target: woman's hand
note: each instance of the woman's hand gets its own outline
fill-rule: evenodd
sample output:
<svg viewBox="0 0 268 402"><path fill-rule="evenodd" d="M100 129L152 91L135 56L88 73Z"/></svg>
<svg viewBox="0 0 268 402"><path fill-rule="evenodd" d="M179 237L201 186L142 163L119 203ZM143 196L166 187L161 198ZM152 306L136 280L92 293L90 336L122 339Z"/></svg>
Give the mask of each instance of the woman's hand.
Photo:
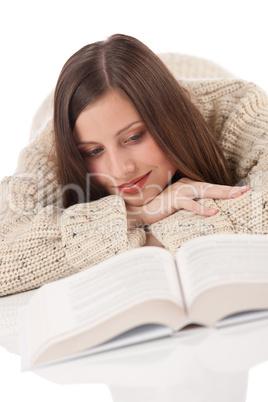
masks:
<svg viewBox="0 0 268 402"><path fill-rule="evenodd" d="M167 217L180 209L184 209L200 215L207 216L215 215L218 211L217 209L206 207L194 200L197 199L203 198L222 199L226 199L235 198L250 190L250 186L234 187L194 181L185 177L169 186L155 198L146 204L139 206L126 205L127 211L128 227L149 225Z"/></svg>

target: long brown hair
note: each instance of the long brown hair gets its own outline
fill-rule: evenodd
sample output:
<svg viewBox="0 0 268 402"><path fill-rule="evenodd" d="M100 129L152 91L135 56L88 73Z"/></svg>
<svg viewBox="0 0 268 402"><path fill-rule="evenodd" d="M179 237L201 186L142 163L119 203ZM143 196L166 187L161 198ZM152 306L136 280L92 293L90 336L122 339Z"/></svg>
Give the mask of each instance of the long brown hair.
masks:
<svg viewBox="0 0 268 402"><path fill-rule="evenodd" d="M191 100L190 95L176 80L164 64L150 49L137 39L124 35L117 34L110 37L105 41L89 44L78 51L66 62L61 72L56 86L54 100L54 124L57 173L59 182L65 189L63 193L63 206L67 207L80 202L87 202L98 199L107 195L102 187L91 180L88 187L88 175L83 158L77 148L73 136L73 131L76 120L79 115L90 103L94 102L113 88L131 102L140 115L148 130L167 157L177 168L178 172L177 177L187 177L193 180L219 184L234 185L229 167L222 150L213 133L198 109Z"/></svg>

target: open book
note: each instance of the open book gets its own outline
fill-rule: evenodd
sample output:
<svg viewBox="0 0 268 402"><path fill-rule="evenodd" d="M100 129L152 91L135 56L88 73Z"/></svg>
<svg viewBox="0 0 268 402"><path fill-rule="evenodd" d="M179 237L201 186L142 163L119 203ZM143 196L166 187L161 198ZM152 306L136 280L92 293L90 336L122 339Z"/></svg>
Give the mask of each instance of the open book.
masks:
<svg viewBox="0 0 268 402"><path fill-rule="evenodd" d="M131 342L137 342L163 336L171 335L189 324L212 325L224 318L239 312L268 309L268 235L227 235L211 235L194 239L184 244L179 250L175 260L167 250L156 247L145 247L127 251L86 270L43 286L35 292L27 304L20 312L20 336L22 359L22 370L36 366L63 359L96 347L97 351L110 348L108 341L116 337L113 348L124 345L124 332L135 329ZM142 328L147 330L137 332L136 328Z"/></svg>

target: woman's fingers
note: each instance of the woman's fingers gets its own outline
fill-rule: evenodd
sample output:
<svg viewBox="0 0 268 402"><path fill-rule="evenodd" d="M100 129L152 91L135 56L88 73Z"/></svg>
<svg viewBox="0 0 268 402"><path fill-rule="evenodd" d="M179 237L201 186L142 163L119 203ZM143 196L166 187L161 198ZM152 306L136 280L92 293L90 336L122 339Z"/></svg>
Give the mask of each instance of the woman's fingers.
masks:
<svg viewBox="0 0 268 402"><path fill-rule="evenodd" d="M184 209L195 213L201 215L206 216L210 216L215 215L218 211L217 209L213 208L206 207L194 200L197 199L207 198L218 199L230 199L238 197L250 190L250 186L237 186L233 187L229 186L213 184L204 182L198 182L185 178L184 178L175 183L174 184L174 188L172 190L172 204L175 209Z"/></svg>
<svg viewBox="0 0 268 402"><path fill-rule="evenodd" d="M217 209L204 206L196 201L193 200L187 197L180 197L180 198L176 200L176 208L177 210L182 209L187 210L191 212L193 212L199 215L207 216L211 216L216 214L218 211Z"/></svg>
<svg viewBox="0 0 268 402"><path fill-rule="evenodd" d="M201 186L200 193L200 197L198 198L207 198L222 199L235 198L250 190L250 186L236 187L216 185L208 186L210 185L206 186Z"/></svg>
<svg viewBox="0 0 268 402"><path fill-rule="evenodd" d="M204 182L198 182L185 178L184 178L175 183L176 187L173 189L175 198L176 196L176 192L178 197L181 196L192 198L192 199L197 198L207 198L222 199L235 198L250 190L250 186L234 186L234 187L222 185L213 184Z"/></svg>

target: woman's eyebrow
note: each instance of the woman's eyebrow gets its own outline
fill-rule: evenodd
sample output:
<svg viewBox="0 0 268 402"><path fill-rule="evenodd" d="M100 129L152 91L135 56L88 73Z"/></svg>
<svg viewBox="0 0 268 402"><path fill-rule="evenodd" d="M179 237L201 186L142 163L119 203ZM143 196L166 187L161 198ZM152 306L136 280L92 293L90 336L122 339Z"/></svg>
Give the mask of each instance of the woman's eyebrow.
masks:
<svg viewBox="0 0 268 402"><path fill-rule="evenodd" d="M139 121L134 122L123 128L116 133L115 136L117 136L121 134L125 131L132 127L134 125L138 123L142 123L143 122L139 120ZM94 144L97 142L91 141L84 141L86 142L81 142L77 143L77 146L85 144Z"/></svg>
<svg viewBox="0 0 268 402"><path fill-rule="evenodd" d="M142 123L140 120L135 122L134 122L125 127L116 133L116 136L120 135L122 133L130 128L134 125L138 123Z"/></svg>

